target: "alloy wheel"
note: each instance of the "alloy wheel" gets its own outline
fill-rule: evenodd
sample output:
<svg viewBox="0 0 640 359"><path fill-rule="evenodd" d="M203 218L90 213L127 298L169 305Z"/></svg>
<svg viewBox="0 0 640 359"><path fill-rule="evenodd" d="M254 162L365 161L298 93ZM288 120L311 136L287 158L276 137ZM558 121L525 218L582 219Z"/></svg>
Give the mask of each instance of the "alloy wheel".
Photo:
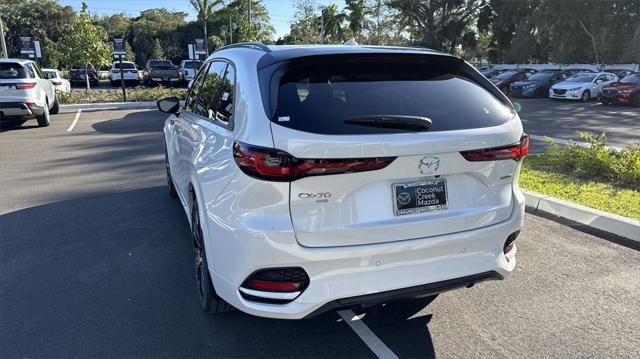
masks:
<svg viewBox="0 0 640 359"><path fill-rule="evenodd" d="M194 256L194 272L199 296L202 300L205 294L205 287L207 284L207 272L204 248L202 237L202 232L198 212L197 203L194 203L192 214L192 232Z"/></svg>

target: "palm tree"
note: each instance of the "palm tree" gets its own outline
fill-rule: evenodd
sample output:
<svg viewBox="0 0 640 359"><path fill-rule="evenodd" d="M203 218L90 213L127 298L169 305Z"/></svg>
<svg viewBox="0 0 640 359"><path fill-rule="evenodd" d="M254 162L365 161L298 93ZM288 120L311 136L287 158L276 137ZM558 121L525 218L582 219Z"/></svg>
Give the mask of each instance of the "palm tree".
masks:
<svg viewBox="0 0 640 359"><path fill-rule="evenodd" d="M207 56L209 55L208 42L208 37L207 22L212 18L214 13L213 9L218 5L224 2L221 0L190 0L191 5L197 12L197 20L202 21L203 25L204 38L205 44L205 48Z"/></svg>
<svg viewBox="0 0 640 359"><path fill-rule="evenodd" d="M343 26L348 17L346 13L340 12L335 4L332 4L328 6L321 9L322 13L322 18L324 29L324 37L329 39L329 42L344 42L344 35L345 35Z"/></svg>

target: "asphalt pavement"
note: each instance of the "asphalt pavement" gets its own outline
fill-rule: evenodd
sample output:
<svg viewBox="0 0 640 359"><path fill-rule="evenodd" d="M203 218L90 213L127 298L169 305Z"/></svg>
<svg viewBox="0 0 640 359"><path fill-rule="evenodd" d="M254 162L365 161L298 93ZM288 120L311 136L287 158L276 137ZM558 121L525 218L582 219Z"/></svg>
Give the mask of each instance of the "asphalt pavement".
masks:
<svg viewBox="0 0 640 359"><path fill-rule="evenodd" d="M374 357L374 352L335 311L308 320L290 321L258 318L236 311L214 317L201 312L196 299L188 224L178 202L168 195L164 175L161 128L165 116L156 111L83 111L74 128L69 131L77 113L54 115L52 127L36 128L34 120L0 134L0 357ZM472 288L445 293L434 299L397 303L362 312L362 322L397 357L486 358L637 358L640 350L640 252L544 218L527 214L518 244L518 268L508 280L482 283ZM522 115L528 133L570 138L572 127L559 119L574 111L578 119L566 120L580 125L583 104L555 103L558 111L550 111L532 100L524 103ZM595 106L588 128L609 130L619 144L638 142L640 127L638 108L600 109Z"/></svg>
<svg viewBox="0 0 640 359"><path fill-rule="evenodd" d="M619 147L640 144L640 107L617 105L604 105L595 101L584 103L577 101L542 99L529 99L511 98L512 102L520 104L522 108L519 114L526 132L534 135L551 137L560 139L580 141L579 132L586 132L595 135L605 134L610 144ZM534 150L541 150L540 143L534 143Z"/></svg>

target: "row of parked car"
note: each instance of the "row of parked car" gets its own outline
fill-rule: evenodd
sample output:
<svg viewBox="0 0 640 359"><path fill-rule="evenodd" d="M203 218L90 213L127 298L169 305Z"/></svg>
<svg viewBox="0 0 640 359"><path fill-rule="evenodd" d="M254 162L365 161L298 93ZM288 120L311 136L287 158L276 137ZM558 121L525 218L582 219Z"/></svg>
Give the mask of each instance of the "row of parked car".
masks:
<svg viewBox="0 0 640 359"><path fill-rule="evenodd" d="M154 86L161 84L168 86L174 86L187 83L192 80L202 61L196 60L182 60L179 66L175 66L170 60L162 59L149 59L146 64L145 69L139 70L134 62L127 61L123 61L121 65L119 61L114 61L109 71L109 79L112 86L119 86L123 76L126 85L137 85L142 82L148 86ZM83 86L86 80L87 75L92 86L99 86L99 78L97 69L92 65L88 65L84 68L73 67L69 71L69 79L70 85L76 85Z"/></svg>
<svg viewBox="0 0 640 359"><path fill-rule="evenodd" d="M562 70L550 69L538 71L530 68L507 69L500 69L486 68L479 71L493 82L501 91L510 96L532 98L547 97L555 99L579 100L585 102L596 99L604 104L622 103L640 106L640 73L622 69L613 69L606 72L598 72L588 69L578 69Z"/></svg>

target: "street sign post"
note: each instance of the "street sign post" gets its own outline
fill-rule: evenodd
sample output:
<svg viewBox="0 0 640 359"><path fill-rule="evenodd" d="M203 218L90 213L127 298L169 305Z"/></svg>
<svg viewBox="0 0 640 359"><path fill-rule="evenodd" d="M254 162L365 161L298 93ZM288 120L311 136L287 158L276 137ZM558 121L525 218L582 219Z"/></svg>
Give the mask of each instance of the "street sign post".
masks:
<svg viewBox="0 0 640 359"><path fill-rule="evenodd" d="M121 86L123 94L123 99L125 103L127 100L126 95L126 91L124 77L124 72L122 60L123 56L126 56L126 51L124 43L124 39L113 39L113 49L114 47L113 53L114 57L118 57L119 61L119 70L121 82Z"/></svg>
<svg viewBox="0 0 640 359"><path fill-rule="evenodd" d="M194 51L195 55L206 55L207 51L206 50L206 44L204 39L195 39L194 47Z"/></svg>
<svg viewBox="0 0 640 359"><path fill-rule="evenodd" d="M21 45L21 47L20 54L24 55L28 55L28 57L32 57L35 53L35 49L34 44L31 37L20 37Z"/></svg>

